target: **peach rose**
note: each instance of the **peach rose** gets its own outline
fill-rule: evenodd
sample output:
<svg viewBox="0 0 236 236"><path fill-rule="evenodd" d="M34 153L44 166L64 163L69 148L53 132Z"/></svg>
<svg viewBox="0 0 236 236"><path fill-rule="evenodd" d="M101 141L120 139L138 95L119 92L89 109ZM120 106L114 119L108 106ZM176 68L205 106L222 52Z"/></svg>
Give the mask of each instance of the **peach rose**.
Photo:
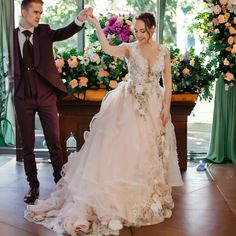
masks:
<svg viewBox="0 0 236 236"><path fill-rule="evenodd" d="M233 18L233 23L236 24L236 17Z"/></svg>
<svg viewBox="0 0 236 236"><path fill-rule="evenodd" d="M77 57L75 56L71 56L67 61L70 68L76 68L78 64Z"/></svg>
<svg viewBox="0 0 236 236"><path fill-rule="evenodd" d="M114 89L115 88L119 85L118 84L116 80L110 80L109 85L109 87Z"/></svg>
<svg viewBox="0 0 236 236"><path fill-rule="evenodd" d="M226 22L225 17L224 15L219 15L218 18L219 23L221 24Z"/></svg>
<svg viewBox="0 0 236 236"><path fill-rule="evenodd" d="M175 65L179 64L179 61L175 58L171 60L171 64Z"/></svg>
<svg viewBox="0 0 236 236"><path fill-rule="evenodd" d="M226 66L228 66L230 63L227 58L225 58L223 64Z"/></svg>
<svg viewBox="0 0 236 236"><path fill-rule="evenodd" d="M218 15L221 11L221 7L219 5L215 5L213 8L214 13Z"/></svg>
<svg viewBox="0 0 236 236"><path fill-rule="evenodd" d="M228 81L230 81L234 80L234 75L232 73L228 72L224 75L224 79Z"/></svg>
<svg viewBox="0 0 236 236"><path fill-rule="evenodd" d="M122 81L127 81L129 77L129 75L127 73L122 79Z"/></svg>
<svg viewBox="0 0 236 236"><path fill-rule="evenodd" d="M74 79L69 82L69 83L72 89L78 86L79 85L77 80L75 79Z"/></svg>
<svg viewBox="0 0 236 236"><path fill-rule="evenodd" d="M220 0L220 4L222 5L226 5L228 1L229 0Z"/></svg>
<svg viewBox="0 0 236 236"><path fill-rule="evenodd" d="M231 53L234 54L236 54L236 44L234 44L232 50L231 48Z"/></svg>
<svg viewBox="0 0 236 236"><path fill-rule="evenodd" d="M226 23L229 19L230 15L230 13L226 13L224 14L225 20Z"/></svg>
<svg viewBox="0 0 236 236"><path fill-rule="evenodd" d="M104 77L109 76L109 72L108 72L104 70L99 70L98 73L98 77Z"/></svg>
<svg viewBox="0 0 236 236"><path fill-rule="evenodd" d="M184 68L182 72L184 75L189 75L190 74L190 70L188 68Z"/></svg>
<svg viewBox="0 0 236 236"><path fill-rule="evenodd" d="M228 44L232 45L234 42L234 37L232 36L230 36L227 41L228 43Z"/></svg>
<svg viewBox="0 0 236 236"><path fill-rule="evenodd" d="M87 87L88 79L87 77L83 76L81 77L79 77L79 85L80 89L82 87Z"/></svg>
<svg viewBox="0 0 236 236"><path fill-rule="evenodd" d="M235 28L231 26L230 28L229 26L229 30L230 34L236 34L236 32Z"/></svg>

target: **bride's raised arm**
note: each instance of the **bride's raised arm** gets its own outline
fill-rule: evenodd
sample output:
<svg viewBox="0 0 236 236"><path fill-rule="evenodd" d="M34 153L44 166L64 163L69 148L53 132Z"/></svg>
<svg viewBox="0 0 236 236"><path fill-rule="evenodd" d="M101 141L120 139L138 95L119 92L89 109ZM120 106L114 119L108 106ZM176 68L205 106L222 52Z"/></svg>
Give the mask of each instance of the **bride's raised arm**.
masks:
<svg viewBox="0 0 236 236"><path fill-rule="evenodd" d="M126 44L122 44L118 46L112 46L107 39L99 23L98 19L94 16L93 15L91 16L87 16L87 21L92 24L96 27L97 35L103 51L108 54L112 56L121 57L119 58L125 57L129 58L129 52L128 48Z"/></svg>

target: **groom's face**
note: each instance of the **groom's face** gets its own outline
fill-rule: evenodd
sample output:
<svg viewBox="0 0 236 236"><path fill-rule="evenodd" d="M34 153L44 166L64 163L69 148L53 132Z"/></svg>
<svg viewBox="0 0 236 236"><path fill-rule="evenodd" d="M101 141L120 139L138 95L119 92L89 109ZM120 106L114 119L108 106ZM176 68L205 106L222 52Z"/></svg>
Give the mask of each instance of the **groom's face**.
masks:
<svg viewBox="0 0 236 236"><path fill-rule="evenodd" d="M41 3L32 2L27 8L23 9L22 8L23 25L24 28L38 27L41 17L41 15L43 11L43 7Z"/></svg>

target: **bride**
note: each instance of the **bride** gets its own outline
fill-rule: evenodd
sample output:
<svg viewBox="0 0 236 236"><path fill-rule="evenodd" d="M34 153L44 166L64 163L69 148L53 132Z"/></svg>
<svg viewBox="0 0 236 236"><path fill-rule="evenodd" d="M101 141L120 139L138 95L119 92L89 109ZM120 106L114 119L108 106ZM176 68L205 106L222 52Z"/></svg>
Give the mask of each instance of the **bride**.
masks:
<svg viewBox="0 0 236 236"><path fill-rule="evenodd" d="M170 118L171 89L172 85L171 79L170 56L168 50L164 45L158 44L152 39L156 26L155 17L149 12L138 14L134 22L134 29L137 41L133 43L125 43L118 46L111 46L103 33L98 21L92 14L87 16L87 21L95 25L101 46L104 52L113 56L126 58L129 72L128 80L119 84L118 88L109 92L102 102L101 109L93 118L90 124L90 131L85 132L85 143L79 152L71 154L67 163L63 168L63 176L47 200L38 200L35 205L28 205L25 214L25 218L55 231L59 234L102 236L103 235L119 235L119 231L125 226L139 226L156 224L171 216L174 205L171 193L172 186L183 185L177 159L175 133ZM163 78L164 87L160 86L159 79Z"/></svg>

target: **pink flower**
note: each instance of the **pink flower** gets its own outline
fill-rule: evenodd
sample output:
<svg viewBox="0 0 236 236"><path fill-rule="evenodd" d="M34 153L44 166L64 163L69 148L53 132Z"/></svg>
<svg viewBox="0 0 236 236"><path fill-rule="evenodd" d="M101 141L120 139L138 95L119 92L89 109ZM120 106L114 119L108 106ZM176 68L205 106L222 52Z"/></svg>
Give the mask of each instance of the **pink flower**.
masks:
<svg viewBox="0 0 236 236"><path fill-rule="evenodd" d="M194 60L190 60L190 63L189 63L193 68L195 65L195 61Z"/></svg>
<svg viewBox="0 0 236 236"><path fill-rule="evenodd" d="M221 11L221 7L219 5L215 5L213 8L214 13L218 15Z"/></svg>
<svg viewBox="0 0 236 236"><path fill-rule="evenodd" d="M219 25L219 22L218 18L213 18L212 22L214 23L212 24L216 26Z"/></svg>
<svg viewBox="0 0 236 236"><path fill-rule="evenodd" d="M234 75L232 73L228 72L224 75L224 79L230 82L230 81L234 80Z"/></svg>
<svg viewBox="0 0 236 236"><path fill-rule="evenodd" d="M69 61L67 61L70 68L76 68L78 64L77 57L76 56L72 56L67 60Z"/></svg>
<svg viewBox="0 0 236 236"><path fill-rule="evenodd" d="M109 76L109 72L108 72L104 70L99 70L98 73L98 77L104 77Z"/></svg>

